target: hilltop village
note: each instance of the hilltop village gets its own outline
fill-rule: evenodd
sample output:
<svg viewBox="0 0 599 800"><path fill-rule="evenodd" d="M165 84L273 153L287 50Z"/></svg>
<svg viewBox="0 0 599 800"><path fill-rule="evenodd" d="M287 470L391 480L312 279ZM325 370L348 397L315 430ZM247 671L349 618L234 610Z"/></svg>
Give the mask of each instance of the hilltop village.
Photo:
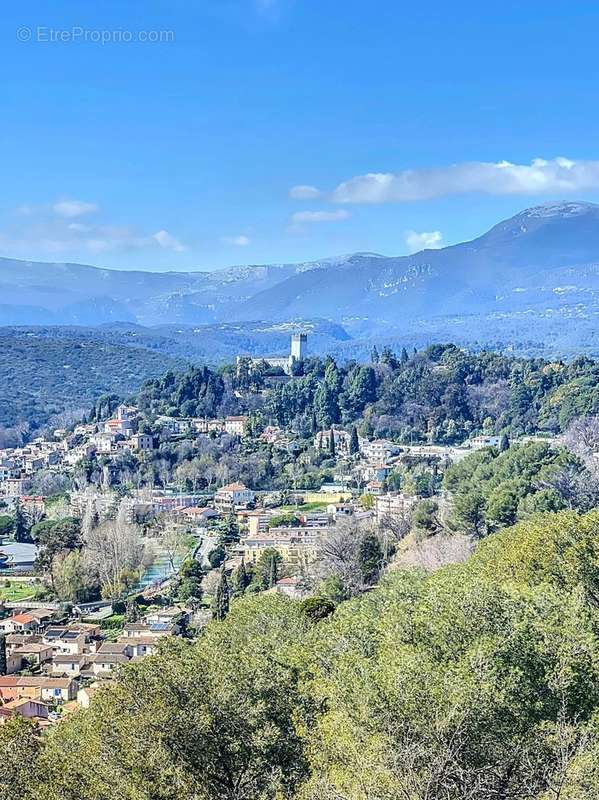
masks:
<svg viewBox="0 0 599 800"><path fill-rule="evenodd" d="M204 368L146 383L136 398L101 397L84 420L46 432L17 447L0 450L0 721L20 714L48 727L89 703L92 695L125 665L160 651L165 639L194 640L211 619L224 619L236 597L247 594L274 594L300 601L318 613L374 587L384 573L405 565L429 569L466 559L477 539L541 509L575 507L584 510L594 501L593 465L599 441L587 433L588 449L578 454L553 423L543 432L538 421L524 425L513 406L520 390L516 383L503 408L486 408L479 398L485 379L473 386L478 418L450 391L452 380L463 381L465 365L479 376L482 363L496 382L509 383L499 372L522 371L522 364L499 357L476 359L450 346L422 354L373 354L372 364L339 369L332 360L310 364L305 335L294 335L289 356L258 360L243 356L221 376ZM416 373L421 384L431 376L443 397L426 418L401 430L407 406L396 405L395 418L381 413L390 382L411 381ZM575 475L580 489L564 492L563 470ZM525 462L527 479L516 485L510 475Z"/></svg>

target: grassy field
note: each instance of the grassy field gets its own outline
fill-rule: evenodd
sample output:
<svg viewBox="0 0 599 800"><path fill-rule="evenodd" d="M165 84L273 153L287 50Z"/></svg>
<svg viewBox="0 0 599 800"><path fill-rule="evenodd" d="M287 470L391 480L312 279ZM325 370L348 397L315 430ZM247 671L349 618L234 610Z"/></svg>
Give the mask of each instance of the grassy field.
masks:
<svg viewBox="0 0 599 800"><path fill-rule="evenodd" d="M326 503L317 503L305 503L297 506L291 505L281 506L276 509L277 512L286 513L307 513L317 511L324 511L326 508Z"/></svg>
<svg viewBox="0 0 599 800"><path fill-rule="evenodd" d="M18 581L14 579L8 579L4 580L0 580L0 601L12 602L16 602L29 599L35 596L35 587L31 582L25 581Z"/></svg>

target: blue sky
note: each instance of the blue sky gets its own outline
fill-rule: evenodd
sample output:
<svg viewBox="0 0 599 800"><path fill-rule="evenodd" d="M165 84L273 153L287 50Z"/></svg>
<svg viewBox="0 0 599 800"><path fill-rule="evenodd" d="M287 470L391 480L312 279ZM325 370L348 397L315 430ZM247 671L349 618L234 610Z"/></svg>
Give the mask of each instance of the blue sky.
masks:
<svg viewBox="0 0 599 800"><path fill-rule="evenodd" d="M498 221L527 206L554 199L599 200L599 60L596 56L599 4L592 2L435 2L408 4L385 0L169 0L83 2L79 0L5 1L0 32L2 191L0 195L0 254L25 259L84 262L119 268L178 269L218 268L233 264L308 260L359 250L401 255L426 244L437 246L474 237ZM163 42L139 41L158 36Z"/></svg>

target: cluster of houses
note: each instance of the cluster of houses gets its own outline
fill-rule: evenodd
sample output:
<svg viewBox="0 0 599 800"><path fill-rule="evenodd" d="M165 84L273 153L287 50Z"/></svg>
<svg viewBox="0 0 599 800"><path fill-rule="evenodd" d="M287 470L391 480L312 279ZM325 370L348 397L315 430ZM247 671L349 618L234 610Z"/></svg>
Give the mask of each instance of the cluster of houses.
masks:
<svg viewBox="0 0 599 800"><path fill-rule="evenodd" d="M22 447L0 449L0 499L10 505L20 498L22 502L26 502L32 479L39 471L46 471L59 473L74 467L81 461L96 456L109 456L124 452L145 453L153 451L156 445L154 436L139 430L140 413L135 406L120 404L111 418L102 423L78 424L71 433L61 428L55 431L53 440L47 441L40 436ZM228 435L242 437L247 434L248 418L240 415L225 417L221 419L159 417L154 421L162 439L194 432L200 434Z"/></svg>
<svg viewBox="0 0 599 800"><path fill-rule="evenodd" d="M149 613L140 621L125 624L122 631L115 640L109 640L104 634L100 625L94 622L82 622L72 619L64 622L56 608L18 608L16 612L0 620L0 645L3 651L4 674L0 674L0 724L15 714L30 718L43 725L60 719L63 713L88 704L92 693L114 677L114 672L119 666L154 653L162 637L178 635L189 620L189 611L176 607L158 609Z"/></svg>
<svg viewBox="0 0 599 800"><path fill-rule="evenodd" d="M112 418L106 421L100 431L96 430L97 426L78 426L86 435L86 445L92 448L97 455L107 455L124 450L142 453L152 451L156 445L153 435L138 431L140 416L138 409L133 406L120 405ZM228 416L221 419L185 418L162 415L156 418L153 425L160 433L161 438L165 439L194 432L200 434L226 434L242 437L247 434L247 416Z"/></svg>

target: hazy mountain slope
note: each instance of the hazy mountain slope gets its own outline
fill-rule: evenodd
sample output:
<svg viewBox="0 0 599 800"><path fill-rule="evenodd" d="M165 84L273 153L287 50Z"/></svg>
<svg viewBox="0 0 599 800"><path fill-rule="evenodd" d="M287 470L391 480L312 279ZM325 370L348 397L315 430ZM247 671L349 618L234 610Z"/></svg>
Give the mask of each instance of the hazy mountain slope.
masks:
<svg viewBox="0 0 599 800"><path fill-rule="evenodd" d="M581 294L594 303L599 286L599 206L585 203L547 205L529 209L496 226L478 239L438 250L425 250L408 257L386 258L359 253L337 266L291 277L271 288L264 290L238 308L237 317L243 319L254 317L280 319L305 313L342 319L346 317L372 317L400 323L424 316L483 312L520 308L528 304L562 303L564 292Z"/></svg>
<svg viewBox="0 0 599 800"><path fill-rule="evenodd" d="M113 345L141 348L173 357L215 364L234 361L238 354L259 355L288 354L291 333L301 329L309 334L309 351L314 354L323 354L351 338L340 325L323 320L302 321L300 326L290 323L223 323L195 326L175 325L171 324L149 328L130 323L113 323L96 326L7 326L0 329L0 337L29 338L86 342L92 341Z"/></svg>
<svg viewBox="0 0 599 800"><path fill-rule="evenodd" d="M95 324L115 320L136 321L146 324L169 322L196 323L227 319L230 306L299 272L319 267L327 262L284 265L246 266L211 272L151 272L136 270L108 270L85 265L30 262L0 257L0 290L2 301L0 308L0 324Z"/></svg>
<svg viewBox="0 0 599 800"><path fill-rule="evenodd" d="M39 264L0 258L0 324L43 325L69 324L86 325L124 321L151 327L174 324L184 329L207 326L201 335L185 331L186 346L205 354L204 345L211 341L218 352L230 352L229 348L262 349L252 333L245 346L242 338L249 331L214 326L265 320L278 323L306 319L325 319L341 324L353 336L368 336L392 328L398 336L438 318L486 317L518 315L518 329L526 336L528 323L534 324L536 315L572 318L571 308L589 319L599 310L599 206L588 203L555 203L530 208L497 225L477 239L438 250L425 250L410 256L387 257L367 252L307 263L236 267L214 272L166 273L109 270L73 264Z"/></svg>

